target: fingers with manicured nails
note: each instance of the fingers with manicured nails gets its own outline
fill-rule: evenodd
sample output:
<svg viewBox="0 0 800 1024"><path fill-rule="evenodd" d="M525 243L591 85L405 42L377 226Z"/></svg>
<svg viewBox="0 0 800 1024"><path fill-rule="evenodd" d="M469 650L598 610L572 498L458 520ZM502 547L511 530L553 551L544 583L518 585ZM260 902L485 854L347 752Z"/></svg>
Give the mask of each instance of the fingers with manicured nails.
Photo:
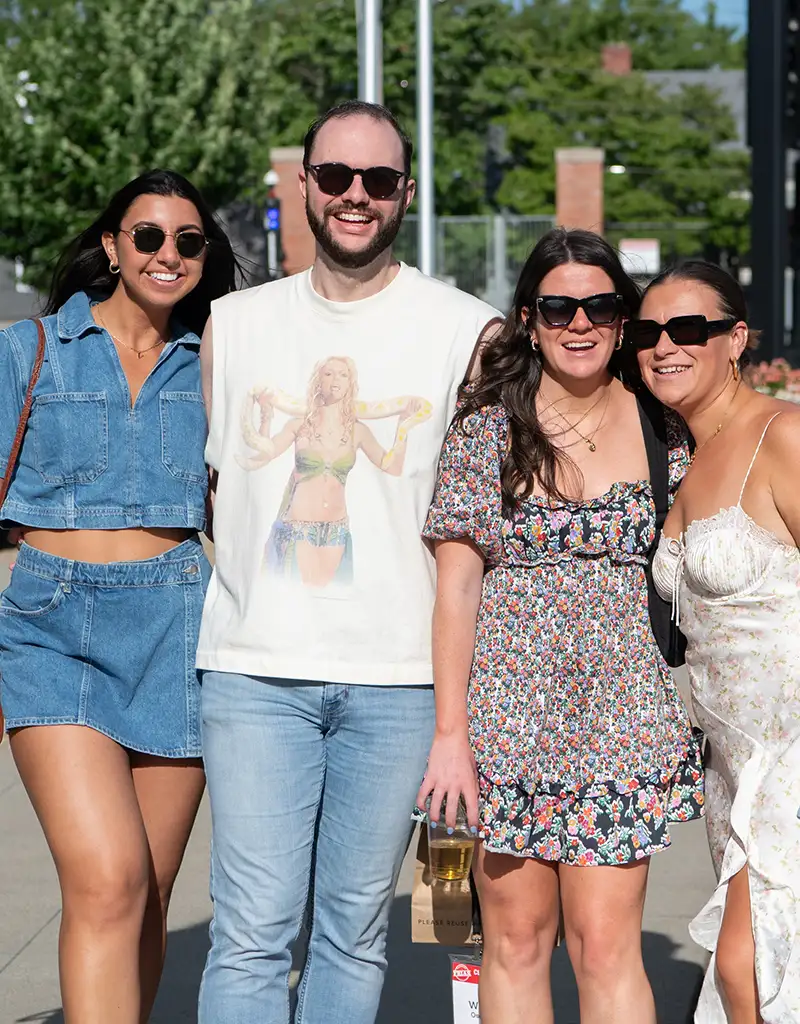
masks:
<svg viewBox="0 0 800 1024"><path fill-rule="evenodd" d="M433 827L438 827L441 820L441 813L442 803L447 791L438 782L431 795L429 815L429 820Z"/></svg>
<svg viewBox="0 0 800 1024"><path fill-rule="evenodd" d="M433 782L427 774L424 778L416 798L416 806L419 810L424 811L426 806L426 802L434 786Z"/></svg>
<svg viewBox="0 0 800 1024"><path fill-rule="evenodd" d="M468 825L473 832L477 833L479 825L478 802L478 786L477 779L473 778L472 784L465 789L464 796L465 801Z"/></svg>

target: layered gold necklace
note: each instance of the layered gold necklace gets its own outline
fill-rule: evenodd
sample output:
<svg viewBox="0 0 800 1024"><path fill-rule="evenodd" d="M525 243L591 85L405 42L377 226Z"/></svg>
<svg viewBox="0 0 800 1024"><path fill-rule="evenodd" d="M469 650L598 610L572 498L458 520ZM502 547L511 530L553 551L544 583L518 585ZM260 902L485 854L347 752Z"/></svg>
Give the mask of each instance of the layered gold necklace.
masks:
<svg viewBox="0 0 800 1024"><path fill-rule="evenodd" d="M582 442L586 444L590 452L596 452L597 446L594 439L600 430L604 422L610 400L610 384L604 395L600 395L576 421L572 422L559 410L554 402L549 402L542 412L552 409L566 427L561 432L561 437L571 430L578 434L578 439L565 444L561 447L567 449ZM579 425L585 421L592 412L605 398L605 404L601 415L596 427L587 435L579 429Z"/></svg>

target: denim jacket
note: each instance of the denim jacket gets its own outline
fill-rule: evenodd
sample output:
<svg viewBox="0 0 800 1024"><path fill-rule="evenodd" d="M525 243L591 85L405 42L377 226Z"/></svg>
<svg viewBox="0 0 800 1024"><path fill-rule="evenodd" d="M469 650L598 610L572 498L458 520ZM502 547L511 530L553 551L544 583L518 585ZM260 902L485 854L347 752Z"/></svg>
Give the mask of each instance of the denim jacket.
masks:
<svg viewBox="0 0 800 1024"><path fill-rule="evenodd" d="M93 321L89 297L81 292L74 294L56 314L45 318L46 353L18 463L0 518L29 526L58 529L115 529L135 527L204 527L207 478L204 456L207 427L200 382L199 337L173 323L173 338L146 379L132 408L126 377L110 335ZM0 332L0 476L4 473L36 353L37 331L34 321L26 319Z"/></svg>

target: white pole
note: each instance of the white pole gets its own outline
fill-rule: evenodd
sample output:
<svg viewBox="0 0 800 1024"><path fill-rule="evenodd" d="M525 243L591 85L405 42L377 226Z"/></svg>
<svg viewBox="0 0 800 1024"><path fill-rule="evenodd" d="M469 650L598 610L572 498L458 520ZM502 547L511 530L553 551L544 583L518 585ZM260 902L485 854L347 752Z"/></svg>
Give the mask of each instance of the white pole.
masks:
<svg viewBox="0 0 800 1024"><path fill-rule="evenodd" d="M356 7L358 31L359 85L359 99L369 102L383 103L383 65L382 0L356 0Z"/></svg>
<svg viewBox="0 0 800 1024"><path fill-rule="evenodd" d="M417 110L418 132L418 180L417 185L418 209L418 266L422 272L432 276L435 272L435 241L434 234L435 212L435 196L433 172L433 43L432 0L418 0L417 23Z"/></svg>

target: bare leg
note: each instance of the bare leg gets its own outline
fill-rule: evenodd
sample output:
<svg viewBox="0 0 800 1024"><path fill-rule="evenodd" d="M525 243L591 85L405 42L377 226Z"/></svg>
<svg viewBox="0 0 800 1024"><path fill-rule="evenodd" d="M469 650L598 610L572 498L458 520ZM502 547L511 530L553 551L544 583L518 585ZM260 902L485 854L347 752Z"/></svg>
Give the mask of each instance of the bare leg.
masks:
<svg viewBox="0 0 800 1024"><path fill-rule="evenodd" d="M716 950L716 969L730 1024L761 1024L762 1020L760 1013L755 971L755 946L752 929L748 871L745 867L729 880L724 913Z"/></svg>
<svg viewBox="0 0 800 1024"><path fill-rule="evenodd" d="M486 852L482 846L478 848L475 866L475 878L481 905L484 945L479 997L483 1024L553 1024L553 1015L550 982L550 963L557 933L559 914L558 865L544 861Z"/></svg>
<svg viewBox="0 0 800 1024"><path fill-rule="evenodd" d="M11 737L12 753L51 850L61 886L63 907L59 947L59 961L65 1024L140 1024L139 945L148 887L149 861L147 839L134 789L127 752L114 741L87 727L66 725L18 729Z"/></svg>
<svg viewBox="0 0 800 1024"><path fill-rule="evenodd" d="M148 839L150 858L150 882L141 936L140 955L141 997L141 1023L145 1024L152 1010L161 976L165 954L167 912L174 882L177 875L202 796L205 780L201 759L167 759L131 752L130 757L135 790Z"/></svg>
<svg viewBox="0 0 800 1024"><path fill-rule="evenodd" d="M649 864L649 859L626 865L580 867L560 865L559 871L567 946L578 984L581 1024L618 1024L622 1021L634 1021L638 1024L655 1024L656 1018L653 994L643 966L641 947L642 918Z"/></svg>

